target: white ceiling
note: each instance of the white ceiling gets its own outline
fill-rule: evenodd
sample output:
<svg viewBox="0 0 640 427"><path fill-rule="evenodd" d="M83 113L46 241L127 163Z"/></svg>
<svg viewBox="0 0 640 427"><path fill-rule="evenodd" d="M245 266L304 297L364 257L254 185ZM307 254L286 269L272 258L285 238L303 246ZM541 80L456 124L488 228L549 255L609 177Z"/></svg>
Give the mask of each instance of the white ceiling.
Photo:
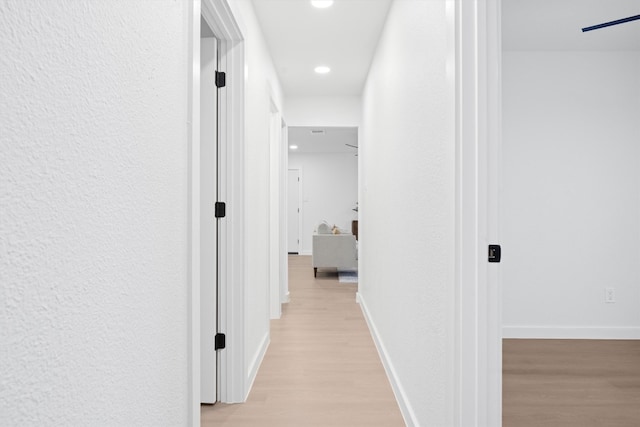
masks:
<svg viewBox="0 0 640 427"><path fill-rule="evenodd" d="M358 146L358 130L354 127L289 127L288 142L291 145L297 145L298 149L288 151L291 153L351 153L356 154L358 149L347 146L346 144ZM322 133L317 132L322 130Z"/></svg>
<svg viewBox="0 0 640 427"><path fill-rule="evenodd" d="M259 21L286 96L325 95L360 95L392 0L336 0L332 7L325 9L312 8L309 0L252 0ZM584 33L581 28L640 14L640 0L502 0L502 26L503 46L504 50L640 50L640 20ZM297 152L356 152L345 144L357 145L357 128L318 128L290 127L289 132L289 143L299 145ZM329 65L333 70L329 75L319 76L312 70L319 65ZM325 129L325 134L311 134L311 129Z"/></svg>
<svg viewBox="0 0 640 427"><path fill-rule="evenodd" d="M257 15L286 95L293 96L316 95L360 95L374 51L382 31L391 0L336 0L332 8L318 9L311 6L309 0L252 0ZM640 14L640 0L502 0L503 27L503 47L507 50L640 50L640 20L585 33L580 28ZM321 64L330 66L333 71L322 77L313 72L314 67Z"/></svg>
<svg viewBox="0 0 640 427"><path fill-rule="evenodd" d="M321 95L360 95L370 66L371 61L385 21L391 0L335 0L334 5L326 9L318 9L312 6L308 0L252 0L259 21L268 45L285 93L290 96ZM317 74L312 70L319 65L331 66L332 72L323 76Z"/></svg>
<svg viewBox="0 0 640 427"><path fill-rule="evenodd" d="M633 16L640 15L640 0L502 0L502 24L503 48L507 50L640 50L640 20L583 33L582 28Z"/></svg>

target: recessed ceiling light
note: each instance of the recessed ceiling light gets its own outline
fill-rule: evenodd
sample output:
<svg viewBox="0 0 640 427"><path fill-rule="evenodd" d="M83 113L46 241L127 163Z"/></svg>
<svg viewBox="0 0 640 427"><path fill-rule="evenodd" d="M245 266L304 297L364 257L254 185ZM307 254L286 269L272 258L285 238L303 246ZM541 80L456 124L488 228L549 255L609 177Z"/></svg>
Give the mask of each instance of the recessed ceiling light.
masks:
<svg viewBox="0 0 640 427"><path fill-rule="evenodd" d="M294 150L298 149L298 146L297 145L291 145L288 147L292 150Z"/></svg>
<svg viewBox="0 0 640 427"><path fill-rule="evenodd" d="M330 72L331 70L329 67L325 66L318 66L313 70L317 73L320 74L326 74Z"/></svg>
<svg viewBox="0 0 640 427"><path fill-rule="evenodd" d="M335 2L332 0L312 0L311 3L314 7L319 8L327 8L331 6Z"/></svg>

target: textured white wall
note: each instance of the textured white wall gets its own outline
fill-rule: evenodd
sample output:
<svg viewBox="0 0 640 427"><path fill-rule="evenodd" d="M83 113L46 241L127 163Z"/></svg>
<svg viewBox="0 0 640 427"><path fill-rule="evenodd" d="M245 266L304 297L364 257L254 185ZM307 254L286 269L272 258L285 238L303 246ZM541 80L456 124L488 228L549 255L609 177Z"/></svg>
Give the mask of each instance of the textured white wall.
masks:
<svg viewBox="0 0 640 427"><path fill-rule="evenodd" d="M503 243L505 250L502 270L505 336L576 337L595 338L640 337L640 169L640 52L505 52L503 70L504 117L503 130ZM617 296L616 304L605 304L605 287L615 287Z"/></svg>
<svg viewBox="0 0 640 427"><path fill-rule="evenodd" d="M246 361L250 382L257 369L269 337L269 280L270 272L269 265L270 219L269 215L270 191L269 187L270 179L270 100L272 93L277 107L282 112L282 91L271 58L250 0L234 0L239 21L243 23L245 42L246 77L245 86L245 120L246 186L247 290Z"/></svg>
<svg viewBox="0 0 640 427"><path fill-rule="evenodd" d="M285 101L285 109L287 124L289 126L344 126L348 127L359 126L361 122L362 106L361 97L357 96L305 96L303 97L287 97Z"/></svg>
<svg viewBox="0 0 640 427"><path fill-rule="evenodd" d="M302 234L300 238L300 251L304 254L311 254L311 237L314 230L321 221L325 220L331 224L350 231L352 220L357 219L357 212L352 210L356 205L358 194L358 158L351 153L301 153L289 155L289 169L301 169L302 199Z"/></svg>
<svg viewBox="0 0 640 427"><path fill-rule="evenodd" d="M361 186L360 217L361 240L359 293L379 343L387 350L383 357L388 363L408 424L444 426L453 424L453 334L454 244L455 144L453 128L453 112L447 109L454 97L452 81L447 75L447 21L444 1L402 0L393 3L363 94L363 123L360 147Z"/></svg>
<svg viewBox="0 0 640 427"><path fill-rule="evenodd" d="M123 425L186 425L188 418L187 160L187 24L189 2L125 0L102 2L74 0L35 3L17 0L0 2L0 165L0 425L110 426Z"/></svg>

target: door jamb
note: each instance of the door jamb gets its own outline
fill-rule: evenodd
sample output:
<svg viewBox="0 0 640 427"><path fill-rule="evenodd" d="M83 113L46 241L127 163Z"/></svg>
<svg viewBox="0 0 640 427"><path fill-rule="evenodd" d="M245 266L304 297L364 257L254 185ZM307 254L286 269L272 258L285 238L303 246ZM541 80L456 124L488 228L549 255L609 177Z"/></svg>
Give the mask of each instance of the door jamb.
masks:
<svg viewBox="0 0 640 427"><path fill-rule="evenodd" d="M243 33L227 0L192 0L187 26L189 35L188 50L188 90L189 189L188 198L189 220L189 269L188 278L190 294L189 321L189 411L190 425L200 426L200 350L200 219L199 175L200 113L200 20L202 15L220 42L220 70L227 73L227 87L220 92L220 119L218 132L220 136L219 178L220 200L227 202L227 217L221 221L218 236L220 241L219 276L221 285L219 291L219 331L227 335L227 347L219 353L218 397L221 402L234 403L245 401L247 392L244 344L245 281L244 200L245 191L244 174L244 52Z"/></svg>

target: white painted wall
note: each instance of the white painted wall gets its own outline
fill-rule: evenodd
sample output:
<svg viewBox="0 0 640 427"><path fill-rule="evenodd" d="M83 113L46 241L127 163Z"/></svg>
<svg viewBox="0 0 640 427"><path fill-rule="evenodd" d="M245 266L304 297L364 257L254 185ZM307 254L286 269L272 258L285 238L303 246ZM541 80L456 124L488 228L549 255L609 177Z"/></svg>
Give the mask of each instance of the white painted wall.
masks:
<svg viewBox="0 0 640 427"><path fill-rule="evenodd" d="M503 71L503 235L504 257L502 268L502 277L505 337L640 338L640 171L640 52L504 52ZM605 287L615 287L617 303L605 304Z"/></svg>
<svg viewBox="0 0 640 427"><path fill-rule="evenodd" d="M75 0L35 3L15 0L0 2L0 74L0 264L0 425L186 425L189 417L188 292L188 213L187 209L188 143L187 115L188 89L187 25L190 8L189 2L150 2L139 0L104 2Z"/></svg>
<svg viewBox="0 0 640 427"><path fill-rule="evenodd" d="M271 99L275 104L278 110L282 112L282 91L266 44L250 0L232 0L234 14L241 23L245 37L246 69L245 81L246 129L245 136L246 170L246 239L247 291L246 322L246 342L247 390L254 379L269 341L270 297L269 293L270 263L269 251L270 245L270 175L271 166L279 169L280 165L270 165L270 123Z"/></svg>
<svg viewBox="0 0 640 427"><path fill-rule="evenodd" d="M363 94L363 122L360 146L361 172L360 227L361 231L359 299L368 320L408 425L454 425L454 343L455 179L455 146L453 101L454 97L453 77L447 74L448 32L445 1L402 0L393 3Z"/></svg>
<svg viewBox="0 0 640 427"><path fill-rule="evenodd" d="M302 234L300 238L300 254L310 255L312 250L312 235L319 223L325 220L330 224L351 231L351 221L358 218L357 213L352 210L356 205L358 194L358 158L351 153L302 153L296 154L290 153L289 158L289 169L299 169L301 173L302 203L301 219L302 223ZM291 143L296 143L292 139Z"/></svg>
<svg viewBox="0 0 640 427"><path fill-rule="evenodd" d="M360 96L300 96L298 97L287 97L285 100L285 112L288 126L324 126L347 127L356 127L361 125L362 104Z"/></svg>

